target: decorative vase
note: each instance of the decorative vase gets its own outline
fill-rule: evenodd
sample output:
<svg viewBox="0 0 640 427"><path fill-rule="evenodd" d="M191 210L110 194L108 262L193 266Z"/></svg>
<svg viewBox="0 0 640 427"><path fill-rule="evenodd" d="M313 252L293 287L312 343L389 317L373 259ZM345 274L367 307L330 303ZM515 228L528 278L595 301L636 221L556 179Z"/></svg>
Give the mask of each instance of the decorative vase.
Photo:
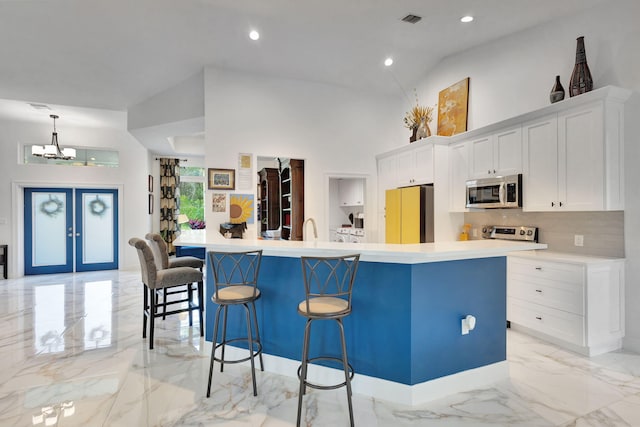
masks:
<svg viewBox="0 0 640 427"><path fill-rule="evenodd" d="M591 91L593 88L593 80L589 68L587 64L585 47L584 42L584 36L577 37L576 60L573 72L570 79L569 88L569 93L571 97Z"/></svg>
<svg viewBox="0 0 640 427"><path fill-rule="evenodd" d="M428 124L424 116L421 120L420 124L417 129L416 135L417 139L422 139L431 136L431 132L429 128Z"/></svg>
<svg viewBox="0 0 640 427"><path fill-rule="evenodd" d="M550 93L550 102L553 103L563 100L565 96L565 92L563 87L561 84L560 80L560 76L558 75L555 79L555 83Z"/></svg>
<svg viewBox="0 0 640 427"><path fill-rule="evenodd" d="M412 127L411 130L412 130L412 134L409 139L410 143L415 142L417 139L417 127Z"/></svg>

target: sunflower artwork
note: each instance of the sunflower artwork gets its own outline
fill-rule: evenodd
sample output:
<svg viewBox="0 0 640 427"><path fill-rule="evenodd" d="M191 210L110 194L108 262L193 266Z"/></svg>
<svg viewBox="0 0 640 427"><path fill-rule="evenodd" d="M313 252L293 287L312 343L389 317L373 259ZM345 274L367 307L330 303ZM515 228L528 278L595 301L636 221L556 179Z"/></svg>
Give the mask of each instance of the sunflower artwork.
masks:
<svg viewBox="0 0 640 427"><path fill-rule="evenodd" d="M253 213L254 209L254 194L232 194L230 197L230 222L233 224L239 224L245 222L248 224L254 224L254 217Z"/></svg>

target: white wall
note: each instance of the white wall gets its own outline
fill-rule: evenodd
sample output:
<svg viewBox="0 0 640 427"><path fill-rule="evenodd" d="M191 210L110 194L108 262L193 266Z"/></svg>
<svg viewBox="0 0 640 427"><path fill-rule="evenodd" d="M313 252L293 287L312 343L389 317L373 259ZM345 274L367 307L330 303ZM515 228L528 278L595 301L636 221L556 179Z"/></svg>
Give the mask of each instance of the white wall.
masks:
<svg viewBox="0 0 640 427"><path fill-rule="evenodd" d="M59 139L62 146L97 147L119 150L120 168L78 167L51 165L25 165L20 161L22 145L38 144L46 144L50 142L51 126L26 122L10 121L0 121L0 145L3 149L3 154L0 158L0 218L7 218L7 224L0 224L0 242L9 243L10 259L9 273L11 278L23 276L22 232L23 226L22 212L23 186L93 186L103 188L120 188L120 268L131 268L138 265L137 254L127 243L128 239L133 236L142 236L150 230L150 218L147 212L147 178L149 167L147 151L127 131L114 129L73 127L69 125L58 126Z"/></svg>
<svg viewBox="0 0 640 427"><path fill-rule="evenodd" d="M256 193L256 175L255 156L275 156L305 159L305 217L315 217L318 223L319 239L327 240L329 224L326 219L325 206L328 201L328 181L325 174L333 172L337 175L353 173L368 175L366 217L373 220L366 227L375 230L376 183L376 154L389 149L395 140L409 141L402 127L402 113L399 117L395 112L400 107L400 100L356 92L337 86L209 68L205 72L205 99L206 167L211 168L237 168L237 153L252 153L254 157L253 183L250 190L239 190L235 193ZM207 228L213 227L217 230L219 223L229 221L228 213L212 214L210 206L211 191L207 191ZM255 233L255 228L247 231Z"/></svg>
<svg viewBox="0 0 640 427"><path fill-rule="evenodd" d="M640 86L640 56L637 52L640 40L640 27L636 22L640 12L640 3L635 0L620 0L617 7L611 7L610 2L606 7L596 8L572 18L567 18L525 31L466 51L445 59L429 72L418 86L418 96L421 102L427 105L437 103L439 91L466 77L470 77L468 129L474 129L549 105L549 93L554 83L555 76L559 74L568 98L568 86L575 59L576 37L585 36L587 60L594 80L594 88L612 85L638 90ZM431 130L436 130L437 114Z"/></svg>
<svg viewBox="0 0 640 427"><path fill-rule="evenodd" d="M429 105L437 102L438 92L465 77L470 77L469 115L468 129L478 128L549 104L549 94L556 75L560 75L563 86L568 90L570 75L574 65L576 37L585 36L587 59L596 87L614 85L634 90L637 94L640 90L640 27L636 22L640 14L640 3L635 0L620 0L613 8L610 3L581 14L525 31L513 36L480 46L447 58L427 74L418 88L418 95L422 103ZM626 275L626 329L625 347L640 352L640 251L637 247L640 240L640 195L637 190L640 174L637 164L640 133L636 124L639 110L634 109L635 113L627 115L628 127L625 134L626 156L626 189L625 232L627 266Z"/></svg>

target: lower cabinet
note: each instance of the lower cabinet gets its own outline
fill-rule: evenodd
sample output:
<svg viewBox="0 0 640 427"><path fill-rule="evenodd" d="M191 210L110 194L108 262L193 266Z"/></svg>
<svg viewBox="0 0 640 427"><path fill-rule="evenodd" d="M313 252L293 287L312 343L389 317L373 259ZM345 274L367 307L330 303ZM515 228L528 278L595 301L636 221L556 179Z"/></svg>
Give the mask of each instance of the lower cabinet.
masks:
<svg viewBox="0 0 640 427"><path fill-rule="evenodd" d="M532 253L521 253L508 256L507 269L508 278L507 287L507 317L513 329L518 329L582 354L592 356L621 348L624 335L624 260L579 256L539 251Z"/></svg>

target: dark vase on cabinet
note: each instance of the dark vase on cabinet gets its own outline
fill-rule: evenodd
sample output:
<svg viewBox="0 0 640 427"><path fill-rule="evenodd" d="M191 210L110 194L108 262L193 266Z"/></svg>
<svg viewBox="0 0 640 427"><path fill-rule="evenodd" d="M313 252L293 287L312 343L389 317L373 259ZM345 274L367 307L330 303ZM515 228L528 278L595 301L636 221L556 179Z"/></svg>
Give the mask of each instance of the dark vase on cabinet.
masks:
<svg viewBox="0 0 640 427"><path fill-rule="evenodd" d="M272 230L278 230L280 226L280 175L277 168L263 168L258 173L259 177L258 200L258 210L260 229L260 236L266 237L266 232Z"/></svg>
<svg viewBox="0 0 640 427"><path fill-rule="evenodd" d="M282 165L280 173L281 193L281 213L282 217L281 222L282 226L281 235L281 239L302 241L302 227L304 220L304 160L290 159L289 162Z"/></svg>
<svg viewBox="0 0 640 427"><path fill-rule="evenodd" d="M571 97L591 91L593 88L593 80L587 63L585 50L584 37L581 36L577 38L576 57L575 65L570 79L569 88L569 93Z"/></svg>
<svg viewBox="0 0 640 427"><path fill-rule="evenodd" d="M565 91L560 81L560 76L556 76L555 83L550 93L550 101L551 103L555 103L564 99L565 95Z"/></svg>

